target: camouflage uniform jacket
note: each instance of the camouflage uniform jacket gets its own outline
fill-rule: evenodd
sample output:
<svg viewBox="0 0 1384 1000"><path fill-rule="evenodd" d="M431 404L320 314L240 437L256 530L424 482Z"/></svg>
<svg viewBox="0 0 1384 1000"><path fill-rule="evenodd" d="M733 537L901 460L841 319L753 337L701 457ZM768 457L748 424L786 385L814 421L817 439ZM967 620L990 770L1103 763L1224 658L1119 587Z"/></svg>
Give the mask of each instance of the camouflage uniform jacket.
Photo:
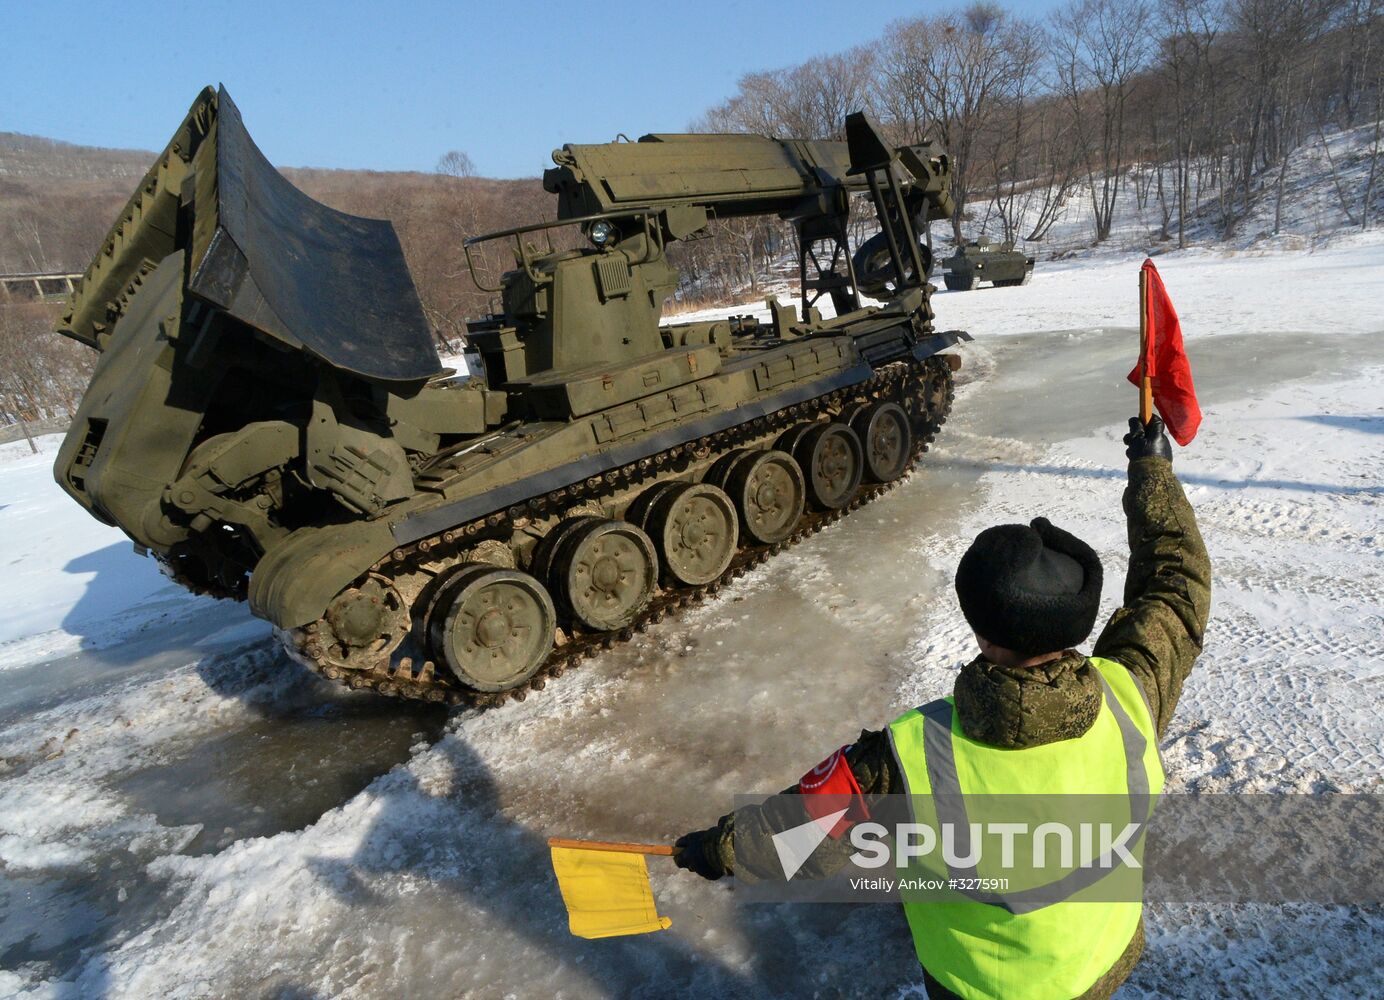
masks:
<svg viewBox="0 0 1384 1000"><path fill-rule="evenodd" d="M1131 554L1122 603L1095 642L1093 654L1116 661L1128 668L1146 692L1160 737L1164 734L1202 643L1210 606L1211 565L1190 506L1167 460L1150 456L1131 462L1124 500ZM993 664L980 657L962 667L953 691L960 724L970 737L998 747L1019 749L1082 736L1097 718L1102 698L1097 672L1084 654L1069 649L1061 658L1038 667L1014 668ZM745 880L780 871L770 834L808 820L792 799L776 798L758 810L742 810L722 818L714 832L715 852L726 873ZM864 730L844 755L865 797L903 792L904 785L885 730ZM1142 926L1121 958L1084 997L1108 998L1135 966L1143 946ZM852 849L847 839L825 841L802 870L805 875L827 875L843 866ZM946 998L953 995L928 977L929 997Z"/></svg>

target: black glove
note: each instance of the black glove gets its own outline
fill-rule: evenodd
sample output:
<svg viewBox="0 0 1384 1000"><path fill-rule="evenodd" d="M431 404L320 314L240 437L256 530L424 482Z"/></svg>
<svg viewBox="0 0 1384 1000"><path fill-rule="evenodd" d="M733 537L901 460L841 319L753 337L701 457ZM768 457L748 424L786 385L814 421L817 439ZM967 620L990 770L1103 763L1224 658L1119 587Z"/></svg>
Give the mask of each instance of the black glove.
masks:
<svg viewBox="0 0 1384 1000"><path fill-rule="evenodd" d="M718 827L712 829L685 834L676 841L674 859L677 866L713 881L718 880L727 874L721 863L716 845L719 834Z"/></svg>
<svg viewBox="0 0 1384 1000"><path fill-rule="evenodd" d="M1129 421L1130 432L1122 439L1127 446L1126 456L1131 460L1152 456L1162 458L1171 462L1173 456L1171 444L1165 433L1163 421L1155 414L1145 426L1137 417L1131 417Z"/></svg>

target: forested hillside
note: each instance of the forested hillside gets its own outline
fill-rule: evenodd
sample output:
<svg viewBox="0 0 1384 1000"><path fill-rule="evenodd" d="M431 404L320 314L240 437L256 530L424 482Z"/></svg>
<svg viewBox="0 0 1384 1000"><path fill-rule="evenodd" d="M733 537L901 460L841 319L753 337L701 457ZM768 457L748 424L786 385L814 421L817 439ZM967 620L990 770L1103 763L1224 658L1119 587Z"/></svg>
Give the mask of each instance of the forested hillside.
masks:
<svg viewBox="0 0 1384 1000"><path fill-rule="evenodd" d="M869 109L897 142L936 138L952 157L952 190L959 212L938 234L954 242L982 235L1025 243L1027 252L1041 258L1118 239L1127 246L1174 247L1277 235L1295 218L1301 235L1323 235L1341 227L1370 228L1381 213L1380 153L1384 84L1384 5L1379 0L1070 0L1044 20L1024 18L991 3L975 3L944 13L895 21L871 44L820 56L798 65L746 74L729 100L707 112L700 129L840 137L847 112ZM710 285L750 283L746 269L761 269L781 243L781 226L763 220L737 224L729 250L703 264ZM1288 196L1290 177L1313 171L1329 201L1310 226Z"/></svg>

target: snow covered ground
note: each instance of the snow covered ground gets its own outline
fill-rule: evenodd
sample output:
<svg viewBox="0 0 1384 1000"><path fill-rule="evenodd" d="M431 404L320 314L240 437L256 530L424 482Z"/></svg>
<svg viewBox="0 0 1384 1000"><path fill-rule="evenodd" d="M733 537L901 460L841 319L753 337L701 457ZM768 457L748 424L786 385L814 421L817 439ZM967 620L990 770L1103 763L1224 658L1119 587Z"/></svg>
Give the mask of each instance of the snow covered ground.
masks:
<svg viewBox="0 0 1384 1000"><path fill-rule="evenodd" d="M1123 377L1134 357L1136 256L1112 256L1041 267L1030 286L936 295L939 327L971 330L954 416L916 474L899 489L725 589L721 597L554 682L539 696L495 712L453 714L337 692L288 662L243 608L185 596L56 490L48 470L56 440L34 459L22 443L0 448L0 543L8 571L0 581L0 996L51 997L784 997L923 996L902 913L886 905L737 905L733 879L710 885L651 860L655 892L673 927L658 935L590 942L569 936L543 844L549 834L661 840L713 822L737 793L781 789L831 749L909 706L947 692L971 645L949 585L956 558L981 527L1043 514L1089 539L1105 556L1112 608L1124 564L1121 436L1135 396ZM1207 419L1199 438L1176 459L1216 563L1215 605L1206 648L1163 748L1175 786L1223 790L1381 789L1384 570L1380 512L1384 458L1384 238L1344 237L1315 252L1187 252L1158 258L1183 322ZM1384 995L1384 917L1378 909L1150 905L1149 952L1121 997Z"/></svg>
<svg viewBox="0 0 1384 1000"><path fill-rule="evenodd" d="M1264 174L1256 182L1249 211L1244 211L1239 190L1231 199L1235 222L1227 233L1209 163L1193 164L1186 237L1189 244L1219 243L1241 249L1260 248L1295 249L1337 239L1342 230L1358 230L1371 174L1375 127L1371 124L1309 137L1291 155L1280 187L1277 173ZM1091 249L1095 233L1092 183L1099 189L1103 179L1079 177L1062 203L1055 222L1039 241L1024 240L1038 222L1042 192L1021 193L1016 200L1020 248L1039 259L1107 253L1113 247L1142 251L1158 245L1163 223L1156 176L1157 163L1132 164L1124 173L1116 196L1111 235L1097 251ZM963 230L968 240L984 235L996 241L1004 239L1003 226L993 203L973 202L967 206ZM1169 246L1176 246L1177 225L1174 170L1164 164L1164 183L1171 206L1168 222ZM1369 215L1376 219L1384 209L1384 191L1375 186ZM946 237L948 226L934 226L934 237Z"/></svg>

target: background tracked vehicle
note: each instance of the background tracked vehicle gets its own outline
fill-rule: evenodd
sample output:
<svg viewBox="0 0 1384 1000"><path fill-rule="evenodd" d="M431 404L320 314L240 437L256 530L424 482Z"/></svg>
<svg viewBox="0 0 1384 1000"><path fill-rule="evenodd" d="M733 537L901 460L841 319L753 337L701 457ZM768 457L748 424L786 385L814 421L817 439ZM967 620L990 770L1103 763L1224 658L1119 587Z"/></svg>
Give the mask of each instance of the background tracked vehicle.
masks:
<svg viewBox="0 0 1384 1000"><path fill-rule="evenodd" d="M944 271L944 283L949 290L971 290L982 281L989 281L996 287L1013 286L1027 284L1031 277L1036 260L1015 249L1012 240L996 245L983 238L958 249L953 255L940 261Z"/></svg>
<svg viewBox="0 0 1384 1000"><path fill-rule="evenodd" d="M72 296L61 331L102 353L55 467L58 483L97 518L120 527L190 589L249 601L296 657L342 683L397 696L485 704L523 695L589 652L614 643L883 490L905 473L947 417L958 358L938 353L968 335L934 332L915 225L951 214L946 156L929 144L891 149L862 114L847 119L847 143L784 141L749 135L652 135L633 143L563 146L542 182L558 199L558 220L477 238L514 240L516 266L498 283L499 310L469 326L485 375L461 380L443 370L392 226L330 210L293 188L254 147L226 90L205 90L136 192ZM800 237L801 310L772 301L772 317L660 325L661 306L676 284L667 244L703 234L712 220L765 214L793 221ZM847 237L848 193L868 190L889 251L870 279L882 306L861 308ZM556 226L579 226L589 246L537 252L526 237ZM837 315L824 319L816 304L826 296Z"/></svg>

